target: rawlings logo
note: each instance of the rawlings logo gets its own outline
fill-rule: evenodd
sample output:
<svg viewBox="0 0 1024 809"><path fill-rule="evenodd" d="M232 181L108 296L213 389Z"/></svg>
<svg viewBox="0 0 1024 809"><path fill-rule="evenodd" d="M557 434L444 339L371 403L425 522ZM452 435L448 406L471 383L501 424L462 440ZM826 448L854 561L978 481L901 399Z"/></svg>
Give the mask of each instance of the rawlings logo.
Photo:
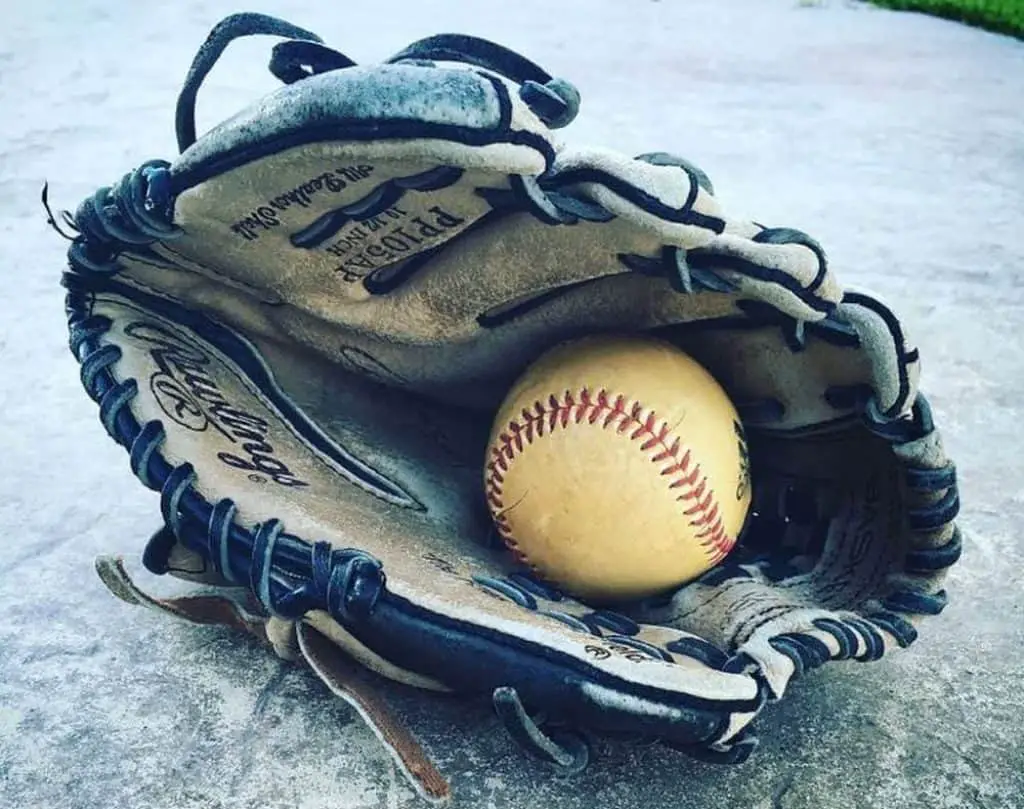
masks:
<svg viewBox="0 0 1024 809"><path fill-rule="evenodd" d="M188 430L199 432L212 426L239 449L235 452L218 452L217 458L226 465L249 472L250 478L255 480L265 476L281 486L302 487L309 485L294 475L283 461L274 455L275 451L267 439L270 424L262 418L230 403L226 398L209 372L212 359L199 348L155 323L135 322L124 328L127 335L149 346L150 355L158 369L150 378L150 389L158 405L171 421Z"/></svg>

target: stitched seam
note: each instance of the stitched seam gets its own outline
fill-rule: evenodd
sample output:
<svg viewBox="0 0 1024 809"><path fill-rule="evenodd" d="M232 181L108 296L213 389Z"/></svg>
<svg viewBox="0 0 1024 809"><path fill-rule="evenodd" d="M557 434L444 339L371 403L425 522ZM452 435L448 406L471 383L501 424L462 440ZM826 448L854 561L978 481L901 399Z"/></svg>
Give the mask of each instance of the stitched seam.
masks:
<svg viewBox="0 0 1024 809"><path fill-rule="evenodd" d="M691 527L698 529L696 537L715 565L727 555L733 543L726 534L717 498L699 464L692 457L692 451L683 445L681 439L672 435L668 422L659 420L655 411L646 412L641 402L629 402L624 395L612 395L604 388L593 394L586 388L574 395L567 391L560 399L552 394L546 402L536 401L531 408L523 408L519 418L513 419L499 435L486 467L485 496L493 511L496 528L518 561L529 564L514 537L505 509L503 488L505 476L514 461L532 441L558 429L566 429L575 425L599 425L603 430L614 426L617 434L627 434L631 441L640 443L638 449L649 455L652 463L661 464L660 476L669 478L665 485L674 495Z"/></svg>

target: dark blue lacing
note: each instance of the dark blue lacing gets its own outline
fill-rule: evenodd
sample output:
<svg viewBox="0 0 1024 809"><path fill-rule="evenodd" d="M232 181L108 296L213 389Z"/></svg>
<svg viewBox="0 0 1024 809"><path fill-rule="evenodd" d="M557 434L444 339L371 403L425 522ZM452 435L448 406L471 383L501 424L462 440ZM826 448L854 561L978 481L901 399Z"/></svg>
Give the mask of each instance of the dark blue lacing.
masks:
<svg viewBox="0 0 1024 809"><path fill-rule="evenodd" d="M283 83L291 84L317 74L353 67L357 64L347 56L316 41L290 40L273 46L269 67L270 72Z"/></svg>
<svg viewBox="0 0 1024 809"><path fill-rule="evenodd" d="M895 638L901 648L905 648L917 639L918 633L915 627L906 619L900 615L887 611L879 611L865 615L866 619L874 625L883 629Z"/></svg>
<svg viewBox="0 0 1024 809"><path fill-rule="evenodd" d="M463 170L452 167L442 166L410 176L392 179L379 185L365 197L335 209L320 217L314 222L291 235L290 240L293 246L312 250L334 237L347 224L353 221L362 221L378 215L397 203L408 190L424 192L436 190L453 185L463 176Z"/></svg>
<svg viewBox="0 0 1024 809"><path fill-rule="evenodd" d="M629 269L640 274L666 278L675 291L688 294L704 291L726 293L735 292L737 287L735 283L718 275L712 270L691 267L687 259L687 252L683 248L675 246L665 246L659 259L633 254L619 254L619 261Z"/></svg>
<svg viewBox="0 0 1024 809"><path fill-rule="evenodd" d="M948 600L946 592L942 590L932 594L926 594L914 591L902 590L891 593L884 598L883 604L888 610L906 613L914 613L924 615L938 615L945 607Z"/></svg>
<svg viewBox="0 0 1024 809"><path fill-rule="evenodd" d="M681 654L697 660L712 669L723 670L729 657L715 645L695 636L678 638L667 643L664 648L668 652Z"/></svg>
<svg viewBox="0 0 1024 809"><path fill-rule="evenodd" d="M141 250L153 242L172 240L181 235L181 229L172 223L173 203L168 162L154 159L125 175L114 187L104 186L80 204L73 217L65 215L65 223L73 226L78 233L67 237L72 241L68 251L69 264L78 272L105 275L115 275L120 269L116 259L125 248ZM49 222L64 236L48 209L47 188L43 188L43 203L49 214Z"/></svg>
<svg viewBox="0 0 1024 809"><path fill-rule="evenodd" d="M878 630L882 629L892 636L901 647L909 646L917 637L917 631L906 615L938 615L947 604L947 592L925 593L908 589L898 589L887 594L882 602L885 609L859 618L846 618L842 621L819 619L813 623L819 629L832 635L840 645L840 658L853 657L853 649L863 645L865 651L854 659L864 661L878 660L884 652L884 641ZM853 386L845 388L833 387L826 392L826 399L835 407L860 406L864 423L871 432L892 444L903 444L927 438L935 430L930 407L925 395L918 394L908 418L888 417L877 404L873 391L868 386ZM950 523L958 514L959 502L954 465L950 464L940 469L903 468L908 488L922 493L943 492L943 496L930 505L906 509L907 526L912 533L930 533ZM948 544L935 548L914 547L904 556L904 572L926 576L954 564L960 556L961 546L959 531L955 529ZM821 641L805 633L794 633L770 640L772 647L793 660L798 676L805 670L820 665ZM792 575L801 571L786 572L784 568L775 574ZM795 503L787 498L787 509ZM808 511L802 515L806 518L814 516Z"/></svg>
<svg viewBox="0 0 1024 809"><path fill-rule="evenodd" d="M904 479L909 490L924 494L943 493L937 501L928 505L909 508L906 513L908 527L912 533L929 534L952 522L959 513L960 504L955 465L950 462L941 468L929 469L904 465ZM870 431L894 445L901 445L927 438L935 429L930 405L925 395L917 394L909 418L893 418L885 415L872 394L864 405L864 423ZM959 529L954 529L952 536L945 545L937 547L915 547L905 556L904 569L909 573L927 574L950 566L960 559L961 543ZM890 597L906 597L906 603L916 605L915 609L906 611L924 614L937 614L945 604L945 594L927 595L910 591L900 591Z"/></svg>
<svg viewBox="0 0 1024 809"><path fill-rule="evenodd" d="M597 202L568 189L543 187L538 179L529 176L509 175L509 189L483 187L475 189L475 193L487 201L492 208L501 211L521 211L528 212L543 223L551 225L574 225L581 221L606 222L615 218L615 214L607 210Z"/></svg>
<svg viewBox="0 0 1024 809"><path fill-rule="evenodd" d="M541 725L546 724L543 717L533 717L528 714L515 689L501 686L492 692L492 704L496 714L513 740L522 748L539 759L549 763L567 774L579 773L587 766L590 756L590 748L581 733L549 727L541 731Z"/></svg>
<svg viewBox="0 0 1024 809"><path fill-rule="evenodd" d="M835 660L844 660L852 657L858 645L858 635L852 628L842 621L829 618L820 618L811 622L816 628L829 634L835 639L839 647Z"/></svg>
<svg viewBox="0 0 1024 809"><path fill-rule="evenodd" d="M772 637L768 642L777 651L785 655L793 662L795 667L794 678L803 676L806 672L823 664L831 658L831 653L827 646L820 640L808 634L802 633L787 633Z"/></svg>
<svg viewBox="0 0 1024 809"><path fill-rule="evenodd" d="M647 656L657 660L661 660L667 662L674 662L674 659L668 651L662 648L635 637L619 635L608 635L604 638L609 642L615 644L621 647L625 646L644 653Z"/></svg>
<svg viewBox="0 0 1024 809"><path fill-rule="evenodd" d="M622 614L606 609L598 609L575 615L541 608L536 598L561 601L565 598L564 594L530 576L520 573L516 573L504 578L480 575L472 577L475 583L502 595L524 608L556 619L577 630L633 649L650 658L675 663L675 655L682 655L699 661L716 670L724 670L729 658L715 646L696 637L680 637L660 647L637 638L643 629L636 621Z"/></svg>

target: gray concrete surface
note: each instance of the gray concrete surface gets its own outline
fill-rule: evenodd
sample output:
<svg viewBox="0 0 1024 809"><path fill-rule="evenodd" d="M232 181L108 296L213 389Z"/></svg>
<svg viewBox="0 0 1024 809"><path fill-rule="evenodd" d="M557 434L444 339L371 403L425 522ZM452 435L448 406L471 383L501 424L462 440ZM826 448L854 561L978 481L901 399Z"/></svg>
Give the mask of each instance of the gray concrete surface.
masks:
<svg viewBox="0 0 1024 809"><path fill-rule="evenodd" d="M560 780L521 756L485 710L392 687L386 690L454 784L456 807L749 807L753 808L1024 807L1024 594L1022 590L1024 499L1020 400L1024 392L1024 43L945 22L842 2L801 3L796 0L566 1L342 3L261 0L250 5L311 28L361 62L385 57L412 39L448 29L499 39L578 83L585 99L575 135L632 152L660 149L683 154L706 169L732 212L772 224L797 226L820 238L845 282L881 293L906 319L924 358L924 381L962 481L965 558L950 576L951 605L911 650L873 665L834 664L804 680L758 722L763 746L744 767L710 768L656 747L603 746L597 766L572 781ZM93 556L114 550L136 555L157 520L157 499L134 482L122 451L104 436L67 349L59 278L65 246L47 230L37 199L45 178L58 205L69 206L146 158L173 155L173 103L187 64L210 26L238 5L221 0L150 4L124 0L36 0L5 5L0 35L0 737L0 806L24 809L96 807L203 809L415 806L416 802L360 721L313 680L224 631L186 627L111 599L92 573ZM202 128L274 85L264 69L270 39L234 46L199 101Z"/></svg>

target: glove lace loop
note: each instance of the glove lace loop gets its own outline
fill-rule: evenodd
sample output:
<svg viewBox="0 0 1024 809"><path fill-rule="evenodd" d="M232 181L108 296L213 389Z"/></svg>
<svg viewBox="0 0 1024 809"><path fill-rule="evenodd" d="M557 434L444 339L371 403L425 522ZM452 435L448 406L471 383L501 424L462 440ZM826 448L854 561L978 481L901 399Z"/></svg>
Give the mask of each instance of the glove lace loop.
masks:
<svg viewBox="0 0 1024 809"><path fill-rule="evenodd" d="M197 52L188 71L177 101L175 123L178 148L182 153L196 142L197 136L195 111L199 89L230 43L243 37L259 35L286 37L286 41L274 46L268 66L269 71L283 83L291 84L314 75L355 66L356 62L344 54L327 46L317 34L278 18L253 11L229 15L213 28ZM432 64L436 61L451 61L470 65L499 74L519 84L520 97L546 125L554 129L566 126L577 117L580 105L580 95L575 86L565 79L554 78L536 64L508 48L478 37L455 34L441 34L413 42L386 62L393 64Z"/></svg>
<svg viewBox="0 0 1024 809"><path fill-rule="evenodd" d="M496 714L515 743L533 756L554 766L565 774L573 774L583 771L589 763L590 749L582 735L561 729L545 731L541 728L543 721L529 715L524 707L516 690L510 687L500 687L492 692L492 704Z"/></svg>
<svg viewBox="0 0 1024 809"><path fill-rule="evenodd" d="M143 248L158 240L170 240L180 235L181 229L171 223L173 200L169 168L171 164L161 160L151 160L123 176L115 186L103 186L80 204L73 216L64 211L64 222L77 231L68 249L68 259L72 268L85 274L112 275L120 271L116 259L126 247ZM61 233L48 206L44 187L43 203L49 214L50 224Z"/></svg>

